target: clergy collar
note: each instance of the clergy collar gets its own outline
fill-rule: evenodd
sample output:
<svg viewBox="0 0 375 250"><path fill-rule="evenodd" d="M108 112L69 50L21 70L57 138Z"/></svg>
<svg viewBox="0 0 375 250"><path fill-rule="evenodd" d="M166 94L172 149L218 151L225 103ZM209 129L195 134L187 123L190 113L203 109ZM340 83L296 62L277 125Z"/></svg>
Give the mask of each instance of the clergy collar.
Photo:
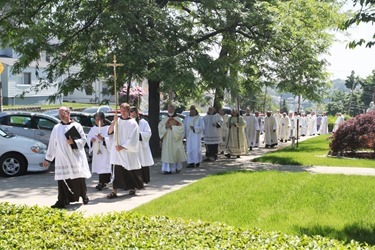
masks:
<svg viewBox="0 0 375 250"><path fill-rule="evenodd" d="M168 114L168 117L175 117L178 115L175 113L171 116Z"/></svg>
<svg viewBox="0 0 375 250"><path fill-rule="evenodd" d="M74 121L70 120L68 123L64 123L63 121L59 122L63 125L69 125Z"/></svg>
<svg viewBox="0 0 375 250"><path fill-rule="evenodd" d="M132 119L129 115L127 118L123 118L121 115L120 118L122 120L127 120Z"/></svg>

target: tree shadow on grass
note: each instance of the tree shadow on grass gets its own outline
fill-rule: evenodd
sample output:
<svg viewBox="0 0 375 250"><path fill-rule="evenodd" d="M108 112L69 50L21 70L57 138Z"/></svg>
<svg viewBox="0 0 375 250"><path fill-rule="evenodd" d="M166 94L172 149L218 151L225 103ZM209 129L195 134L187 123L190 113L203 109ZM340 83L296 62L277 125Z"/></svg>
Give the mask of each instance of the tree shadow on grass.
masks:
<svg viewBox="0 0 375 250"><path fill-rule="evenodd" d="M302 165L300 162L296 161L291 157L283 157L271 155L266 155L260 158L257 158L252 161L257 162L272 162L273 164L288 165Z"/></svg>
<svg viewBox="0 0 375 250"><path fill-rule="evenodd" d="M352 239L361 243L366 243L370 245L375 245L375 224L369 225L363 225L359 223L354 223L356 224L347 225L341 230L327 226L323 226L317 225L307 228L297 227L297 230L301 232L301 234L305 234L310 236L315 235L320 235L325 237L332 238L342 241L349 244Z"/></svg>

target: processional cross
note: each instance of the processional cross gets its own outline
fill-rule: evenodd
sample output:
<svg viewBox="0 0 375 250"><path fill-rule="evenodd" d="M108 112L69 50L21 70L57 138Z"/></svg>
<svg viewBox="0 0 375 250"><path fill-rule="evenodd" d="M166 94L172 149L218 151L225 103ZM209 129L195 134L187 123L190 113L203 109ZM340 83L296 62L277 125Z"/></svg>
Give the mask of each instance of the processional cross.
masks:
<svg viewBox="0 0 375 250"><path fill-rule="evenodd" d="M117 105L118 107L117 98L117 90L116 79L117 81L116 72L116 68L119 67L123 66L125 64L117 63L116 56L115 54L113 57L113 63L107 63L106 66L109 67L113 67L114 83L114 88L115 106L115 111L117 115ZM118 122L116 118L115 120L115 129L116 145L118 145Z"/></svg>

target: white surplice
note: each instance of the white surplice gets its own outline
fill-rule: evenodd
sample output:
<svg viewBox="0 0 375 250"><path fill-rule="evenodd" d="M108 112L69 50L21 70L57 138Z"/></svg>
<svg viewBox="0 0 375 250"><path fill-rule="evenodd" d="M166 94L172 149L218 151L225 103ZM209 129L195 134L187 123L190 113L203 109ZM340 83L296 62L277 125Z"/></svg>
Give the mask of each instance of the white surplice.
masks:
<svg viewBox="0 0 375 250"><path fill-rule="evenodd" d="M102 127L95 126L91 128L87 136L87 143L89 147L89 152L92 152L92 162L91 164L92 168L92 172L99 174L111 173L110 155L109 151L110 147L110 142L109 138L108 133L109 126L107 125ZM97 136L100 134L103 138L104 136L105 146L103 141L99 140ZM94 138L97 140L94 142L90 142Z"/></svg>
<svg viewBox="0 0 375 250"><path fill-rule="evenodd" d="M259 133L259 129L260 130L258 121L254 114L250 114L248 115L244 115L243 117L247 125L245 131L246 135L247 143L249 147L254 147L256 142L257 130Z"/></svg>
<svg viewBox="0 0 375 250"><path fill-rule="evenodd" d="M196 164L202 162L202 156L201 141L203 134L204 128L204 124L203 119L199 114L195 116L187 116L184 120L184 127L186 142L187 163L190 164ZM194 129L191 128L192 125Z"/></svg>
<svg viewBox="0 0 375 250"><path fill-rule="evenodd" d="M130 118L126 119L119 117L117 122L118 124L115 128L110 147L110 163L112 164L119 165L123 167L127 170L134 170L141 169L141 166L138 155L139 145L139 127L136 121ZM117 152L115 147L117 144L118 139L118 144L125 148Z"/></svg>
<svg viewBox="0 0 375 250"><path fill-rule="evenodd" d="M141 165L142 166L150 166L154 165L154 161L153 158L149 144L150 139L152 134L151 129L147 121L143 119L139 119L139 132L142 139L139 144L139 150L138 154Z"/></svg>
<svg viewBox="0 0 375 250"><path fill-rule="evenodd" d="M86 143L86 137L82 125L76 122L71 123L67 124L60 123L55 125L51 133L47 151L45 159L52 162L55 158L55 180L62 180L80 178L90 178L91 174L88 163L84 147ZM71 145L67 143L67 139L65 133L73 126L75 126L82 138L74 140L78 148L76 149L72 149Z"/></svg>

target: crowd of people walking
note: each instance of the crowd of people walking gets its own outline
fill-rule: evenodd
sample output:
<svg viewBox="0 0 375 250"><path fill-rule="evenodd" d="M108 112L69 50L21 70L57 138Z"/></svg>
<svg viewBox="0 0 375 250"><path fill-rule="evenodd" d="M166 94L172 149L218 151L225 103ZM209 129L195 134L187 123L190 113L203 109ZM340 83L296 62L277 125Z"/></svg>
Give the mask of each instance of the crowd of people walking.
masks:
<svg viewBox="0 0 375 250"><path fill-rule="evenodd" d="M70 109L62 106L59 111L60 124L56 125L52 131L44 164L46 168L51 162L55 161L55 179L58 183L58 199L52 208L63 208L71 202L77 202L81 196L84 205L90 201L87 195L86 179L91 177L92 173L98 174L98 183L95 188L100 191L112 185L112 189L107 195L108 199L117 198L119 190L125 190L130 195L135 195L137 190L142 189L145 183L150 182L150 166L155 165L149 143L152 133L148 122L140 117L138 109L124 102L120 106L120 116L116 112L112 125L105 125L105 116L101 111L94 115L95 125L86 136L81 125L70 118ZM227 158L239 158L244 155L259 147L272 148L279 144L294 140L300 136L309 136L328 133L328 119L325 113L318 117L315 112L299 114L295 112L284 113L267 111L264 116L247 108L243 116L237 109L232 109L229 116L223 108L217 112L213 106L209 107L207 114L201 116L194 104L190 106L189 113L183 120L176 114L174 104L169 104L168 109L168 115L160 121L158 127L161 149L162 174L178 174L186 163L186 168L200 168L203 161L216 161L220 154ZM93 156L91 170L84 149L86 143ZM343 116L338 113L333 133L343 120ZM202 157L205 150L205 159Z"/></svg>

